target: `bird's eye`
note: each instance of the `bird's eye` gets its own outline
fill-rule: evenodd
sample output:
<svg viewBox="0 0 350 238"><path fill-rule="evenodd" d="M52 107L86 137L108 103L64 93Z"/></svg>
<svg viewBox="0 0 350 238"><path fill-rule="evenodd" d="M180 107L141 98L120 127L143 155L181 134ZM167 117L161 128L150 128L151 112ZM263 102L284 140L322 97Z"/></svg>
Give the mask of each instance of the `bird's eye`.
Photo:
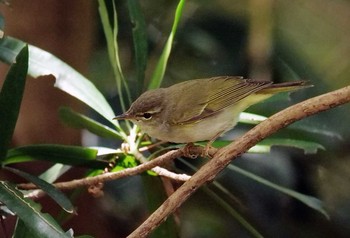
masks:
<svg viewBox="0 0 350 238"><path fill-rule="evenodd" d="M150 113L146 113L148 112L144 113L143 114L142 116L144 120L150 120L152 118L152 114Z"/></svg>

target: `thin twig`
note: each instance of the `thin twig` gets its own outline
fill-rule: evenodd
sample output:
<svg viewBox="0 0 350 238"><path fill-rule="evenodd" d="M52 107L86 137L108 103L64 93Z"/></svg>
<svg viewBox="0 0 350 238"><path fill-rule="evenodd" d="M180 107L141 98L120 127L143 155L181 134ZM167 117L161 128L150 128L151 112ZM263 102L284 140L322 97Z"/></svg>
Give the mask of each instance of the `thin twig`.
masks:
<svg viewBox="0 0 350 238"><path fill-rule="evenodd" d="M168 177L169 178L175 180L182 181L186 181L192 176L190 176L186 174L177 174L166 169L158 166L155 167L151 169L151 170L160 176ZM136 150L136 151L133 152L133 154L137 160L138 160L142 163L146 163L148 161L143 155L143 154ZM183 154L182 155L183 157Z"/></svg>
<svg viewBox="0 0 350 238"><path fill-rule="evenodd" d="M99 175L98 176L90 177L64 182L55 183L54 186L59 189L63 190L67 190L72 189L83 186L88 186L125 177L135 175L154 168L158 166L166 163L176 158L180 157L184 155L184 151L181 149L173 150L166 153L150 161L148 161L137 166L132 168L127 168L123 170L116 172L110 172ZM179 174L175 174L164 169L162 170L156 170L163 176L168 176L177 180L186 181L191 176ZM26 190L37 189L36 185L29 183L24 184L19 184L16 186L20 189ZM196 153L200 153L201 148L194 148ZM34 197L37 197L40 193L36 190Z"/></svg>
<svg viewBox="0 0 350 238"><path fill-rule="evenodd" d="M128 236L128 238L137 238L146 237L168 217L172 213L177 209L202 185L213 180L219 172L223 170L231 161L268 136L296 121L315 114L346 103L350 101L350 85L341 89L312 98L297 104L275 114L255 127L227 146L220 149L209 162L204 165L186 182L178 189L153 213L149 216L147 220Z"/></svg>

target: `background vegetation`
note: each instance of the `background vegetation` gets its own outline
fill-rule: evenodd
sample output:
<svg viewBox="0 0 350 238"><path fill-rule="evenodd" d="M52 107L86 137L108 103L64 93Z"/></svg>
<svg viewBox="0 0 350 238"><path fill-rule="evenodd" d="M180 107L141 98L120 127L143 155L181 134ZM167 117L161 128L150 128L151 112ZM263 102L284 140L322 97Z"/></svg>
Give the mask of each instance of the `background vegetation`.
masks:
<svg viewBox="0 0 350 238"><path fill-rule="evenodd" d="M116 168L134 166L135 158L118 153L120 160L115 161L115 151L104 152L104 157L96 157L105 147L117 149L131 125L110 124L111 118L124 110L133 99L148 87L165 86L188 79L225 75L237 75L276 82L303 79L309 80L316 87L293 94L290 99L284 95L250 108L249 112L267 116L295 102L347 85L350 71L349 24L349 1L326 1L322 0L296 1L251 0L247 1L186 1L181 14L177 15L178 25L173 26L175 10L181 7L178 1L116 1L114 6L111 1L89 1L51 3L31 2L32 7L22 11L24 2L12 0L10 7L3 5L1 11L5 25L3 29L6 36L15 37L2 40L0 50L1 60L11 64L17 53L22 52L6 78L6 82L17 82L26 71L26 49L23 41L47 50L55 56L30 46L28 74L34 77L53 73L57 87L79 99L95 110L90 110L71 97L54 89L49 78L23 79L21 84L25 92L14 136L10 130L16 121L16 102L3 100L4 107L15 113L11 120L1 111L2 134L1 163L37 175L59 177L66 170L63 181L99 173L114 155ZM216 182L195 194L181 209L177 215L154 233L154 237L251 237L262 236L271 237L346 237L349 232L349 136L350 107L346 105L304 120L276 135L275 140L266 143L266 149L283 142L303 149L275 146L270 153L248 154L237 160L217 178ZM72 212L74 206L55 190L50 194L61 206L54 205L45 198L39 201L50 215L43 220L55 229L45 231L45 235L61 237L71 227L76 235L89 234L98 237L126 237L165 197L164 182L157 177L145 174L107 183L104 188L104 196L94 199L82 190L66 193L78 211L78 215L67 215L60 207ZM26 207L38 206L26 200L27 205L13 204L4 201L22 201L21 194L5 181L21 182L13 173L38 184L36 177L10 169L1 171L1 194L10 194L0 200L19 216L15 231L18 236L35 224L40 224L34 218L42 217L40 209L25 211ZM203 161L191 161L180 159L169 167L179 172L192 173ZM12 232L14 217L6 214L3 208L3 234ZM224 139L233 139L252 125L240 124L238 128ZM58 117L71 127L85 128L81 138L77 130L61 126ZM87 82L86 77L93 82L109 103ZM168 61L164 49L167 39L171 50ZM68 105L86 116L66 108L57 113L58 107ZM15 98L12 90L8 99L21 98L21 90L17 90ZM64 166L58 168L56 163L70 164L74 170ZM50 184L41 184L45 191L51 191ZM284 194L276 184L290 189ZM7 90L4 83L1 89L1 99ZM111 126L111 131L92 120ZM124 80L128 83L129 95L123 85ZM81 139L82 147L62 146L79 144ZM55 163L56 172L47 169ZM54 182L53 178L42 177L45 181ZM267 186L262 177L273 183ZM28 220L22 218L29 214L34 215ZM302 141L300 145L287 139ZM85 77L77 73L73 68L84 73ZM172 31L174 42L168 40ZM37 146L36 143L57 145ZM310 203L314 210L304 204ZM96 150L88 146L99 146Z"/></svg>

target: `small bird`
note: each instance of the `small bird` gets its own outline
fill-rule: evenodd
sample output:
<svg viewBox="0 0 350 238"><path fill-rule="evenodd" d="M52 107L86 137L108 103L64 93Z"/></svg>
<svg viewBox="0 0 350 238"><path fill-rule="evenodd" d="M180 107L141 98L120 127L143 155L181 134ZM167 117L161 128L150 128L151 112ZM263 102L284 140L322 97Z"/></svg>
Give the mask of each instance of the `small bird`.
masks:
<svg viewBox="0 0 350 238"><path fill-rule="evenodd" d="M211 78L190 80L179 83L166 88L162 88L146 91L140 97L135 100L127 111L112 119L124 119L129 120L141 127L141 130L149 135L162 141L178 143L188 143L202 141L208 141L211 143L220 136L234 127L238 123L239 114L250 106L266 99L277 93L296 90L312 86L305 81L297 81L274 84L270 81L259 81L236 76L221 76Z"/></svg>

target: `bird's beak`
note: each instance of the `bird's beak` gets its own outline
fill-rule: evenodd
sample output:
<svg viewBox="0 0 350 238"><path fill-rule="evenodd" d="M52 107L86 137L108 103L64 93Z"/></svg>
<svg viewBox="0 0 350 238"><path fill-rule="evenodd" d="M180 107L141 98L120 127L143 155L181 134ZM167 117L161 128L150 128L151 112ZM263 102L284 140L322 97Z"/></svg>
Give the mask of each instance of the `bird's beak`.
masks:
<svg viewBox="0 0 350 238"><path fill-rule="evenodd" d="M124 113L120 115L114 117L113 120L127 120L132 119L132 116L128 115L130 114Z"/></svg>

